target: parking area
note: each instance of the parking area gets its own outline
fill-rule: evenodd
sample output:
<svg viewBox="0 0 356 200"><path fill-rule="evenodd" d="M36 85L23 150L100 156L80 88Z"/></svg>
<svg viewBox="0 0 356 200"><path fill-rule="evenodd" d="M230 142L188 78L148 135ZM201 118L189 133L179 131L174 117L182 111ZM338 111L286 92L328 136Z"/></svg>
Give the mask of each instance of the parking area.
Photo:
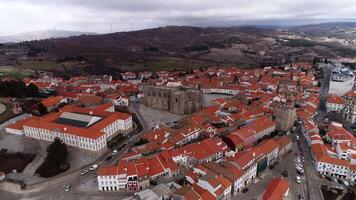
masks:
<svg viewBox="0 0 356 200"><path fill-rule="evenodd" d="M181 115L173 114L167 111L162 110L158 109L151 108L146 106L142 104L140 104L139 109L143 118L145 119L149 128L155 127L157 125L168 125L173 122L176 121L180 120L183 116Z"/></svg>

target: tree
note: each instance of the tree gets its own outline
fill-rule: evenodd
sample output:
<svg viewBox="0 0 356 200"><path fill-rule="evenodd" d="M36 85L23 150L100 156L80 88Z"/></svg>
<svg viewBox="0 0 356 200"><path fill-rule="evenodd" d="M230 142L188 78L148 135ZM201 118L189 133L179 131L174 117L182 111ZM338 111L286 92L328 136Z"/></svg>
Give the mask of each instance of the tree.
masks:
<svg viewBox="0 0 356 200"><path fill-rule="evenodd" d="M57 165L58 166L59 166L66 163L67 162L68 150L66 144L62 142L59 138L55 138L53 142L49 145L47 149L47 153L46 162L50 163L53 166Z"/></svg>
<svg viewBox="0 0 356 200"><path fill-rule="evenodd" d="M26 94L26 84L22 81L18 81L16 87L16 97L24 97Z"/></svg>
<svg viewBox="0 0 356 200"><path fill-rule="evenodd" d="M26 96L29 97L34 97L38 96L38 91L39 89L35 84L31 83L27 86L26 91Z"/></svg>
<svg viewBox="0 0 356 200"><path fill-rule="evenodd" d="M47 109L41 102L38 106L38 110L41 115L47 114Z"/></svg>

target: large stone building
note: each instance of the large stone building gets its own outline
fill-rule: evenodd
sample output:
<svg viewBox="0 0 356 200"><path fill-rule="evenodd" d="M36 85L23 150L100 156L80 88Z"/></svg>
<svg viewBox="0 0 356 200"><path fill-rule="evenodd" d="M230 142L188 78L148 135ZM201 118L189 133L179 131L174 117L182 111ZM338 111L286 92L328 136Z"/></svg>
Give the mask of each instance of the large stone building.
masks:
<svg viewBox="0 0 356 200"><path fill-rule="evenodd" d="M288 105L276 104L274 108L274 113L275 121L277 126L277 130L282 131L286 131L290 130L293 126L296 119L296 110L292 105Z"/></svg>
<svg viewBox="0 0 356 200"><path fill-rule="evenodd" d="M203 95L201 91L197 89L170 88L170 87L155 86L145 85L144 88L144 96L143 103L147 106L159 109L166 110L176 114L189 114L198 111L202 108L203 104Z"/></svg>

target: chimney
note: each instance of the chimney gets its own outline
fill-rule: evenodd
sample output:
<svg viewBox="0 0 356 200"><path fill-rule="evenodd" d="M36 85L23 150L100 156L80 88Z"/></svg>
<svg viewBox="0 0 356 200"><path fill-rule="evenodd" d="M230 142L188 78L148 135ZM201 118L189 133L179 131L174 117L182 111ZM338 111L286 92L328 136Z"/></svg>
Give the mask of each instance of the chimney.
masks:
<svg viewBox="0 0 356 200"><path fill-rule="evenodd" d="M90 111L89 114L92 115L93 115L93 111Z"/></svg>
<svg viewBox="0 0 356 200"><path fill-rule="evenodd" d="M64 131L68 130L67 129L67 127L64 127Z"/></svg>

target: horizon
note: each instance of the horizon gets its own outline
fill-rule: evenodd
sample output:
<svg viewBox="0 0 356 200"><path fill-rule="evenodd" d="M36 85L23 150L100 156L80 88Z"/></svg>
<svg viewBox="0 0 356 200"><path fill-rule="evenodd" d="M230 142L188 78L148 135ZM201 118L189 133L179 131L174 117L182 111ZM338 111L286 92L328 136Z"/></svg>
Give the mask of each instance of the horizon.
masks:
<svg viewBox="0 0 356 200"><path fill-rule="evenodd" d="M221 27L247 25L290 26L329 22L343 22L345 21L356 22L356 5L350 0L341 0L337 2L330 0L318 0L311 2L307 0L293 1L286 2L282 0L274 0L267 3L260 0L253 0L248 2L240 0L235 1L223 0L217 4L214 0L178 1L171 1L155 0L148 2L137 0L126 2L120 2L113 0L107 0L104 2L98 2L94 0L78 0L74 1L68 0L53 0L49 2L42 0L5 0L0 3L0 35L5 36L19 33L42 30L66 30L84 32L106 33L126 31L140 30L172 25L175 26L192 26L201 27L216 26ZM328 12L333 9L332 13Z"/></svg>
<svg viewBox="0 0 356 200"><path fill-rule="evenodd" d="M221 28L242 27L252 27L256 28L265 27L272 27L285 28L301 26L314 25L328 24L339 23L355 23L356 25L356 21L329 21L327 22L303 23L295 25L291 24L287 24L283 25L279 24L240 24L224 26L213 25L209 26L205 26L183 25L168 25L153 27L149 27L140 29L130 30L124 30L109 32L89 32L91 31L86 32L82 30L56 29L47 29L33 30L22 32L18 32L11 34L5 35L1 35L0 33L0 37L7 37L19 35L29 33L33 33L51 31L57 31L74 32L86 34L86 33L99 35L116 33L123 32L130 32L146 30L153 29L168 27L186 27L207 28Z"/></svg>

